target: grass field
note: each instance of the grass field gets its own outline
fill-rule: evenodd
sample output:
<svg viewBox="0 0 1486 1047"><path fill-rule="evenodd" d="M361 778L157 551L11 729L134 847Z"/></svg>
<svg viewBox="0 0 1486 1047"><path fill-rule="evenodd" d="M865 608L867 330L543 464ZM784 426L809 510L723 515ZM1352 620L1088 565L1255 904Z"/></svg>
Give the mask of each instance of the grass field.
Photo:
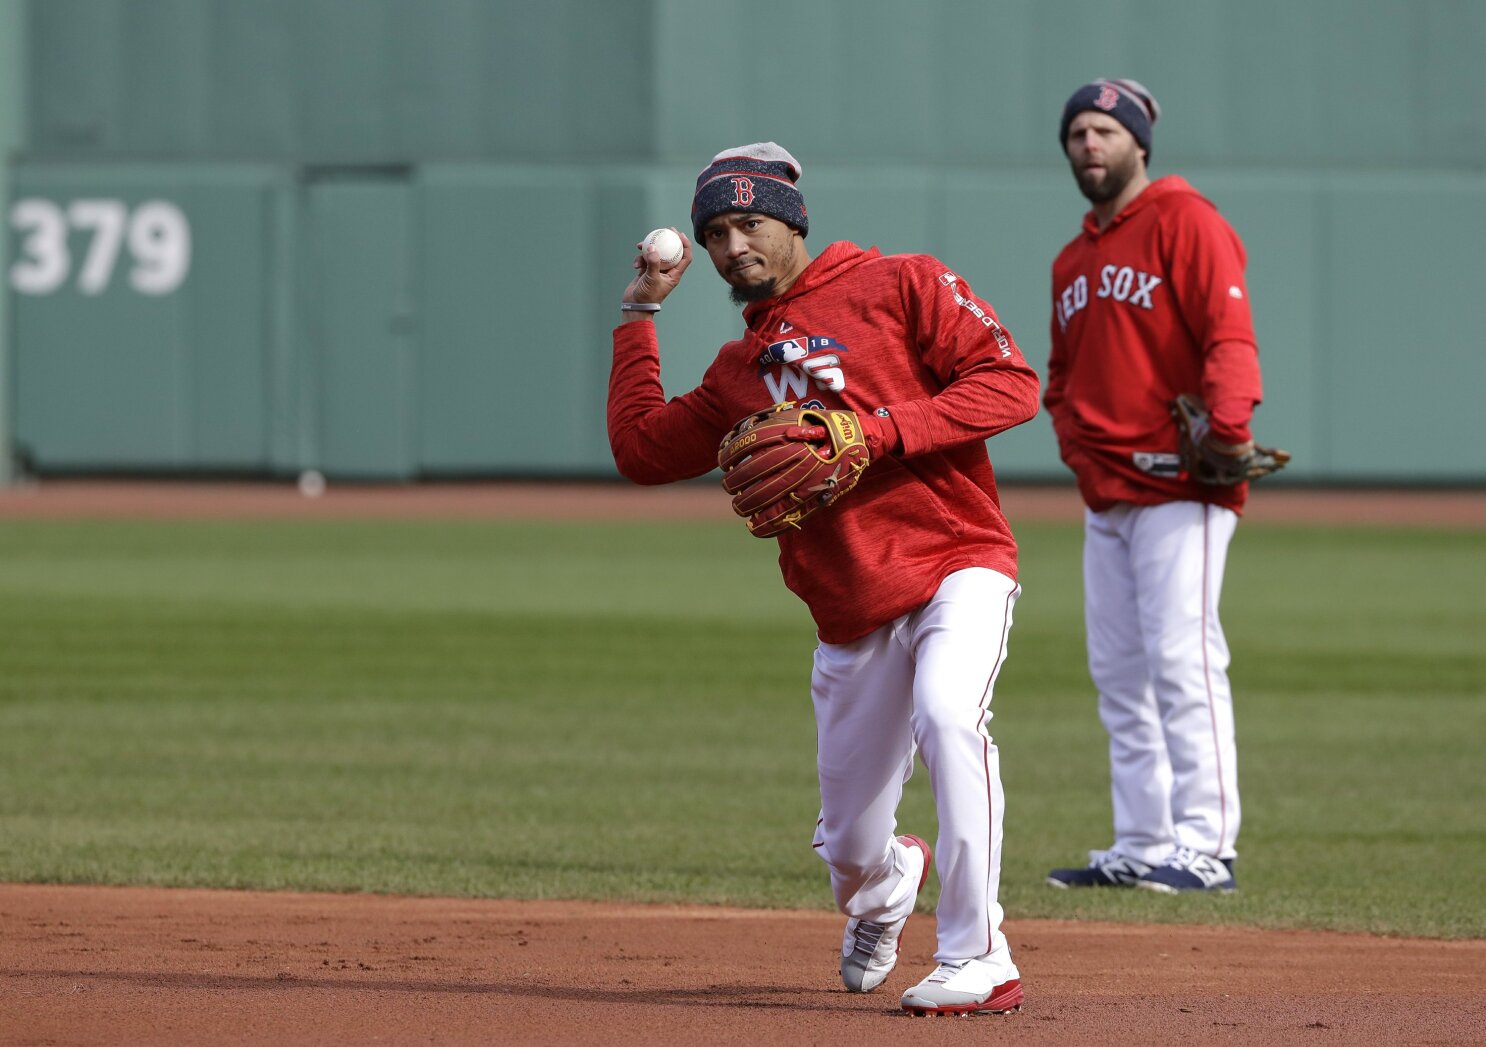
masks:
<svg viewBox="0 0 1486 1047"><path fill-rule="evenodd" d="M730 525L371 521L145 522L2 520L0 544L0 881L185 885L517 897L571 897L828 907L825 871L808 847L816 806L807 679L813 635L807 614L779 583L771 546ZM1486 721L1486 535L1477 532L1243 525L1232 550L1223 610L1232 646L1245 811L1237 896L1169 899L1138 892L1057 893L1041 885L1046 869L1109 842L1105 749L1083 664L1076 525L1022 526L1024 594L994 708L1009 801L1003 895L1009 918L1078 917L1328 928L1449 937L1486 937L1486 782L1480 751ZM932 806L921 774L903 804L904 829L932 835Z"/></svg>

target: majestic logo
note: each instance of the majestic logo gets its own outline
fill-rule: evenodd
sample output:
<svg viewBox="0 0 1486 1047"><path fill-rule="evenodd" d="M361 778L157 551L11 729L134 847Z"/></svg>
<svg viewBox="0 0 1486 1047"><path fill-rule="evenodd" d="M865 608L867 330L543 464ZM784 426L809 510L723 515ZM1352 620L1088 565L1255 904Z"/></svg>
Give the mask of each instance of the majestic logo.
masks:
<svg viewBox="0 0 1486 1047"><path fill-rule="evenodd" d="M1113 111L1117 106L1119 99L1118 91L1110 85L1103 85L1099 94L1093 103L1097 108L1106 111Z"/></svg>
<svg viewBox="0 0 1486 1047"><path fill-rule="evenodd" d="M746 207L752 204L754 200L754 186L751 178L736 176L731 178L734 188L734 196L732 201L733 205Z"/></svg>
<svg viewBox="0 0 1486 1047"><path fill-rule="evenodd" d="M849 352L848 348L828 336L796 336L771 343L760 355L758 361L762 378L775 402L804 399L812 382L820 388L839 393L847 387L841 354ZM775 372L776 365L784 365Z"/></svg>

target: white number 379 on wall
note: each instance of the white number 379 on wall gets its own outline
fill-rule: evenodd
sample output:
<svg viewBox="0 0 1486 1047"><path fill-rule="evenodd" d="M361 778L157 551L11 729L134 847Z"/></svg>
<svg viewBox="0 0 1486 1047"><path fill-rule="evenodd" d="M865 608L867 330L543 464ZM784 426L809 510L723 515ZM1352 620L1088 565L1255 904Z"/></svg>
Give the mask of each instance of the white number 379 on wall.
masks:
<svg viewBox="0 0 1486 1047"><path fill-rule="evenodd" d="M91 234L76 272L77 289L84 295L99 295L109 287L121 252L127 247L131 262L127 280L136 292L156 297L176 291L189 272L191 252L190 224L176 205L159 199L143 202L131 211L122 200L102 198L75 199L63 207L46 198L26 198L16 201L11 210L11 227L17 231L16 259L9 270L11 286L20 294L45 295L57 291L68 279L74 268L69 243L69 233Z"/></svg>

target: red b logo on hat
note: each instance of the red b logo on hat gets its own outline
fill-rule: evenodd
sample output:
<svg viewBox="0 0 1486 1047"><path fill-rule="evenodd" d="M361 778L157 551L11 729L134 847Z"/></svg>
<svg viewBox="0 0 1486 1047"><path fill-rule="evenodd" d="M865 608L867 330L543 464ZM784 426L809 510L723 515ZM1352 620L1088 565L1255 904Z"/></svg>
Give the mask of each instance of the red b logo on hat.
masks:
<svg viewBox="0 0 1486 1047"><path fill-rule="evenodd" d="M1119 98L1118 90L1108 85L1103 85L1099 94L1092 104L1098 108L1107 111L1111 111L1116 108Z"/></svg>
<svg viewBox="0 0 1486 1047"><path fill-rule="evenodd" d="M731 180L734 186L734 197L732 203L737 206L744 207L749 206L754 201L753 184L750 178L744 177L733 177Z"/></svg>

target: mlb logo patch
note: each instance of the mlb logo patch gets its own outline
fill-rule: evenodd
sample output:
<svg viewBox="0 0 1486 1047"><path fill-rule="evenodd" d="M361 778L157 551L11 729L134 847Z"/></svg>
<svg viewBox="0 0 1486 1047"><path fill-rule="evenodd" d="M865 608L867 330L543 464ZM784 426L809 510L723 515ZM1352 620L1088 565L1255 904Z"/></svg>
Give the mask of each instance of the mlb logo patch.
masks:
<svg viewBox="0 0 1486 1047"><path fill-rule="evenodd" d="M1093 103L1098 108L1105 111L1111 111L1115 109L1119 100L1118 90L1109 85L1103 85L1099 94Z"/></svg>
<svg viewBox="0 0 1486 1047"><path fill-rule="evenodd" d="M765 366L780 363L790 364L803 359L808 355L808 340L803 338L793 338L771 343L760 356L759 363Z"/></svg>

